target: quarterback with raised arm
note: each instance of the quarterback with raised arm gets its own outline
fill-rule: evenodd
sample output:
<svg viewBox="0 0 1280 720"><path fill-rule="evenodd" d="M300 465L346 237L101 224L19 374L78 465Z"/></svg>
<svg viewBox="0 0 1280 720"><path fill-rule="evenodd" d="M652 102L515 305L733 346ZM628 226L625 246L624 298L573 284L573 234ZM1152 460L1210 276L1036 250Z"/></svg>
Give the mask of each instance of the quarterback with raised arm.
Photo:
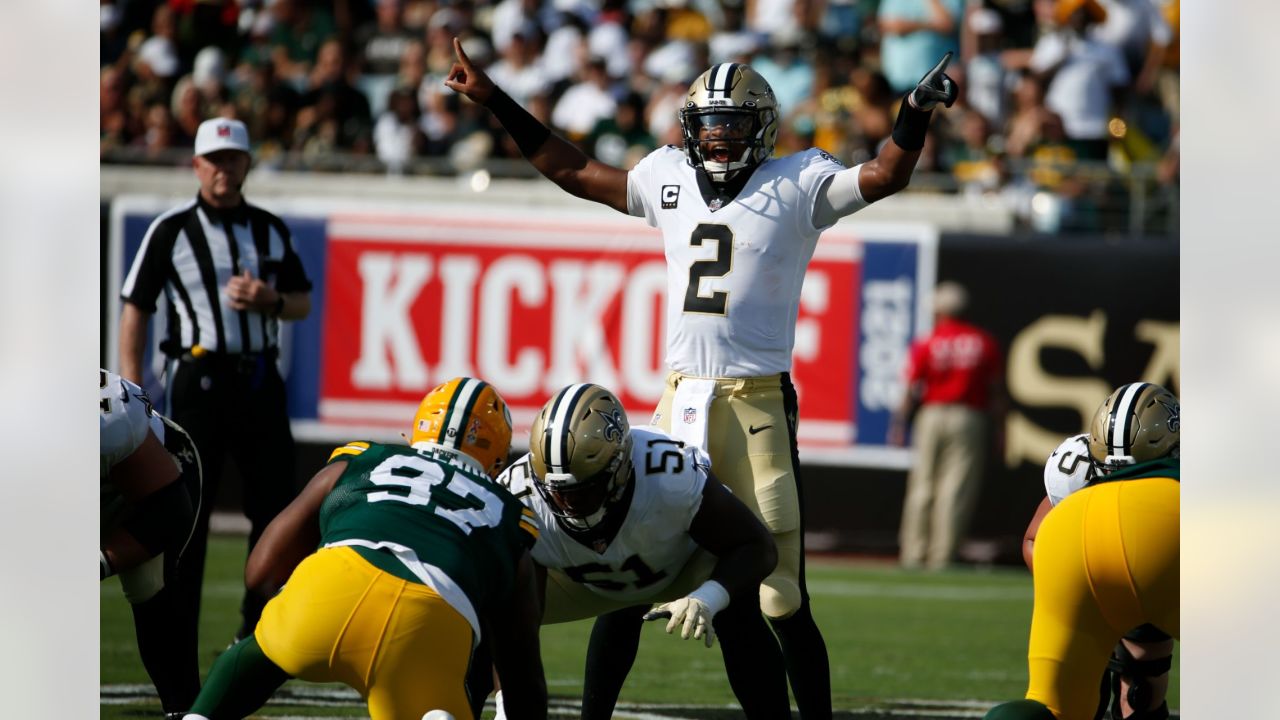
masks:
<svg viewBox="0 0 1280 720"><path fill-rule="evenodd" d="M502 91L469 59L455 38L456 60L444 84L490 110L537 171L571 194L641 218L661 230L667 263L666 360L670 372L652 423L707 451L721 481L761 519L776 540L778 566L760 586L759 603L777 636L759 630L732 632L732 645L722 642L727 669L735 690L752 688L743 673L788 676L802 717L808 720L831 718L830 672L825 643L811 612L804 574L803 520L796 436L799 403L789 374L803 277L821 233L845 216L906 187L923 146L934 107L953 104L959 88L944 72L952 54L947 53L903 99L892 136L874 159L849 169L817 147L785 157L773 157L782 113L770 84L748 64L715 64L694 80L678 113L684 145L657 148L629 171L588 158L578 147L557 136ZM686 434L672 420L673 408L697 430Z"/></svg>

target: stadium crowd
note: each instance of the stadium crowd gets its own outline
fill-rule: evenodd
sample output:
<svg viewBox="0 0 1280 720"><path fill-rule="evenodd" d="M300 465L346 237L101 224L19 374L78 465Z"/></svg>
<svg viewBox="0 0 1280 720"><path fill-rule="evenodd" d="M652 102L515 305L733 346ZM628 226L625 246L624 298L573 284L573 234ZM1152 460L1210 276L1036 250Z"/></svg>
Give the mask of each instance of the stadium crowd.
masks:
<svg viewBox="0 0 1280 720"><path fill-rule="evenodd" d="M692 79L714 62L750 62L777 92L783 119L776 150L780 156L815 145L850 165L872 158L889 138L900 99L945 50L957 51L949 70L963 90L956 111L938 115L918 168L937 182L912 183L915 188L949 189L1006 206L1038 230L1058 229L1033 220L1047 202L1075 229L1100 229L1099 207L1136 178L1168 188L1176 185L1178 172L1178 0L101 0L100 155L104 163L187 164L196 127L211 116L236 117L248 124L259 168L326 169L374 168L393 173L463 169L520 154L514 143L486 111L448 90L442 82L453 60L452 37L517 101L597 160L628 168L658 145L681 143L676 112Z"/></svg>

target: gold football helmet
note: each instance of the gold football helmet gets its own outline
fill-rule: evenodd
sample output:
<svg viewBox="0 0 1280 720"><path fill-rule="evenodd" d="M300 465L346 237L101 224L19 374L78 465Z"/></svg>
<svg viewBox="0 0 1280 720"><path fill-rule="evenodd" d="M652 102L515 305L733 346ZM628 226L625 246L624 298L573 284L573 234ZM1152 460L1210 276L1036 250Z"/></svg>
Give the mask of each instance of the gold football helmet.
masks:
<svg viewBox="0 0 1280 720"><path fill-rule="evenodd" d="M424 397L414 418L410 443L415 446L421 441L464 453L479 462L490 477L497 477L506 466L512 434L512 420L507 405L496 389L484 381L472 378L458 377L437 386Z"/></svg>
<svg viewBox="0 0 1280 720"><path fill-rule="evenodd" d="M679 115L686 152L690 164L707 172L713 182L726 182L740 171L752 169L773 154L779 127L778 105L772 89L763 77L748 65L736 63L721 63L713 66L693 81Z"/></svg>
<svg viewBox="0 0 1280 720"><path fill-rule="evenodd" d="M1179 457L1180 425L1180 407L1178 398L1162 386L1149 383L1131 383L1121 387L1111 394L1095 413L1090 427L1089 448L1091 457L1104 473L1125 466L1170 456Z"/></svg>
<svg viewBox="0 0 1280 720"><path fill-rule="evenodd" d="M564 388L548 401L535 420L530 435L531 463L535 485L553 513L574 529L587 530L599 524L611 504L622 497L633 472L631 458L632 440L626 415L618 399L603 387L592 384L576 384Z"/></svg>

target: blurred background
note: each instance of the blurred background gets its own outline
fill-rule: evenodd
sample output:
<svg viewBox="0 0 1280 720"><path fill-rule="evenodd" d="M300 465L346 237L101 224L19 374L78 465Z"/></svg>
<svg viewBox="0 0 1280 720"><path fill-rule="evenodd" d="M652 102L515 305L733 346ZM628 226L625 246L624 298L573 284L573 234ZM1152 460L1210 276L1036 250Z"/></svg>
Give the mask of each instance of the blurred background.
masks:
<svg viewBox="0 0 1280 720"><path fill-rule="evenodd" d="M103 165L186 166L198 122L212 116L239 117L249 125L259 169L337 173L447 176L482 166L494 177L529 177L533 173L488 113L451 93L442 82L454 59L450 39L458 36L469 55L518 101L593 157L627 168L655 146L681 142L675 111L692 78L715 62L748 62L771 82L783 110L778 154L819 146L849 166L871 158L890 135L899 100L947 49L957 53L948 70L963 90L956 107L938 114L909 193L942 195L960 207L1005 218L1007 231L1173 237L1178 234L1179 2L1168 0L100 0L100 155Z"/></svg>

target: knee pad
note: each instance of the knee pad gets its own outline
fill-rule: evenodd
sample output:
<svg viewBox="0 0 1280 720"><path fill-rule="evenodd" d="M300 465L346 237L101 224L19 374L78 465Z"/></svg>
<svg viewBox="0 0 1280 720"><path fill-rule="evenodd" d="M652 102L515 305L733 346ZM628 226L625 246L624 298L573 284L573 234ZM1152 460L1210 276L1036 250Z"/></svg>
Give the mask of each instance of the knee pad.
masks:
<svg viewBox="0 0 1280 720"><path fill-rule="evenodd" d="M155 596L164 586L164 554L153 557L134 567L119 573L122 590L129 603L133 605L141 604Z"/></svg>
<svg viewBox="0 0 1280 720"><path fill-rule="evenodd" d="M1148 679L1168 673L1171 667L1172 656L1150 660L1137 660L1122 643L1117 643L1107 667L1111 674L1112 716L1118 720L1166 720L1169 716L1167 703L1163 703L1154 710L1146 710L1152 699L1152 689ZM1121 714L1121 678L1129 681L1130 685L1126 698L1131 707L1135 708L1134 712L1126 717Z"/></svg>
<svg viewBox="0 0 1280 720"><path fill-rule="evenodd" d="M788 618L800 609L802 602L800 588L794 580L788 577L777 575L771 575L764 580L760 587L760 606L764 614L772 620L782 620Z"/></svg>

